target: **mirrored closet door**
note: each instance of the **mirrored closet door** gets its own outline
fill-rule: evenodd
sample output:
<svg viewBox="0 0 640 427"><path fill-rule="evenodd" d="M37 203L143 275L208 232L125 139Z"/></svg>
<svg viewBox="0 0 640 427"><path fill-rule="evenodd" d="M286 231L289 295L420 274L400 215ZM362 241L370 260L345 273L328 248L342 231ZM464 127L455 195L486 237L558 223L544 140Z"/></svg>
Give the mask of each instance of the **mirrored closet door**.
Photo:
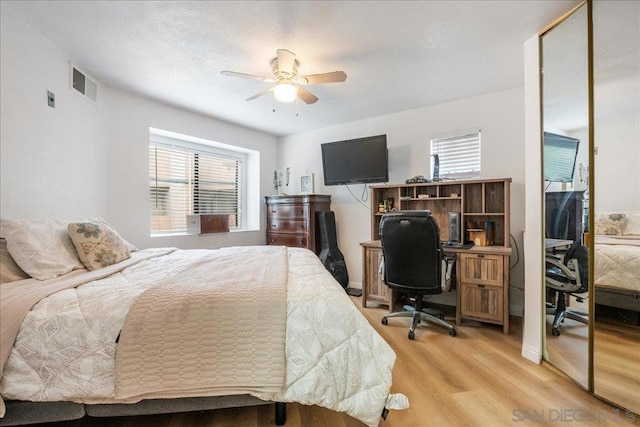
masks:
<svg viewBox="0 0 640 427"><path fill-rule="evenodd" d="M592 145L589 109L590 90L589 73L589 9L587 4L583 4L541 36L541 70L543 139L542 143L544 200L545 273L545 341L544 358L585 388L589 388L590 338L589 247L590 243L588 230L590 194L589 181L589 152Z"/></svg>
<svg viewBox="0 0 640 427"><path fill-rule="evenodd" d="M595 188L593 201L594 207L594 260L593 264L595 317L593 343L594 393L609 401L640 415L640 190L640 1L611 1L595 0L593 4L594 72L594 139L597 152L592 170Z"/></svg>

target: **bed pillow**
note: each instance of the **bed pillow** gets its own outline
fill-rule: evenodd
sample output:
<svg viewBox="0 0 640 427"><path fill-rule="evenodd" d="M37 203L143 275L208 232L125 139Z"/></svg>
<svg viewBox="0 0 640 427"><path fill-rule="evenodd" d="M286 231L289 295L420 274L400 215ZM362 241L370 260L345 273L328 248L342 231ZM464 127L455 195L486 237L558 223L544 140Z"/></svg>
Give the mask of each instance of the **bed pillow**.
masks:
<svg viewBox="0 0 640 427"><path fill-rule="evenodd" d="M7 249L19 267L30 276L39 280L44 280L56 277L78 268L84 268L77 256L74 246L66 230L67 221L47 220L33 221L2 219L0 223L0 236L7 240Z"/></svg>
<svg viewBox="0 0 640 427"><path fill-rule="evenodd" d="M640 235L640 212L627 212L626 214L627 220L627 224L625 230L623 234L626 235Z"/></svg>
<svg viewBox="0 0 640 427"><path fill-rule="evenodd" d="M0 239L0 284L8 283L29 278L30 276L23 271L15 262L8 251L6 239Z"/></svg>
<svg viewBox="0 0 640 427"><path fill-rule="evenodd" d="M94 221L92 222L86 221L84 222L75 222L68 225L67 230L80 259L88 270L96 270L122 261L130 258L130 253L123 239L110 227L102 222Z"/></svg>
<svg viewBox="0 0 640 427"><path fill-rule="evenodd" d="M594 223L595 227L595 234L602 235L615 235L619 236L625 234L625 230L627 225L627 219L625 213L602 213L596 215Z"/></svg>

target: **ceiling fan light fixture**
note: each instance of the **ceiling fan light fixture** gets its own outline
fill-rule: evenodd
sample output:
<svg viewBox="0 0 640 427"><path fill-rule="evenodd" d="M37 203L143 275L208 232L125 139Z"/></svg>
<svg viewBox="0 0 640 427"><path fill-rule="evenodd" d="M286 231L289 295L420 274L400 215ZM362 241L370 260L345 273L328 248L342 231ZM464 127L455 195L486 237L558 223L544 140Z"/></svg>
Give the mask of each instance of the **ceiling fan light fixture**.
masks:
<svg viewBox="0 0 640 427"><path fill-rule="evenodd" d="M297 92L297 88L289 83L283 83L277 85L274 89L274 95L277 100L281 102L292 102L296 98Z"/></svg>

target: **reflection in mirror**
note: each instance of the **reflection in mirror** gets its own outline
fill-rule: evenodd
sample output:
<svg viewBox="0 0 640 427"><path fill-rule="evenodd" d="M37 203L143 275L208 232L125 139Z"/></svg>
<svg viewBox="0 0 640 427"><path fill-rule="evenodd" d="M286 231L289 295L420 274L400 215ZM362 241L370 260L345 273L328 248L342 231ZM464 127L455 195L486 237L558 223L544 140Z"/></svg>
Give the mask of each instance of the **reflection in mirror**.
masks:
<svg viewBox="0 0 640 427"><path fill-rule="evenodd" d="M542 55L542 113L544 133L543 150L543 171L545 190L545 216L544 221L546 256L545 280L546 296L546 328L544 358L571 377L579 384L587 389L589 374L589 272L588 237L587 233L589 193L588 183L589 121L588 41L588 7L584 5L541 37Z"/></svg>
<svg viewBox="0 0 640 427"><path fill-rule="evenodd" d="M594 336L594 393L640 415L640 166L640 33L640 2L596 0L593 6L594 34L594 54L595 142L597 153L593 170L595 180L594 221L593 239L595 244L594 255L595 311Z"/></svg>

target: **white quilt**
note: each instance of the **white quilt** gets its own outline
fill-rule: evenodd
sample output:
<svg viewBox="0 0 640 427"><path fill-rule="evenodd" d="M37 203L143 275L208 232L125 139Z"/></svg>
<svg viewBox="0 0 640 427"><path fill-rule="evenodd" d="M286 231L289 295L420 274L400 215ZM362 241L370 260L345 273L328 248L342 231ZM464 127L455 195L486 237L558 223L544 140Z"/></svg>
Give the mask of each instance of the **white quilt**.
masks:
<svg viewBox="0 0 640 427"><path fill-rule="evenodd" d="M600 288L619 289L631 291L640 291L640 238L628 236L596 236L595 245L594 280L596 286Z"/></svg>
<svg viewBox="0 0 640 427"><path fill-rule="evenodd" d="M114 390L114 361L117 337L132 301L170 268L171 273L188 267L190 256L200 251L176 251L171 254L143 261L109 277L57 293L39 302L25 318L0 381L0 393L6 398L37 401L118 402ZM255 395L266 400L314 404L345 412L371 426L377 426L389 395L395 354L383 339L379 336L312 252L302 249L288 248L289 266L287 290L286 369L286 384L281 392ZM251 268L251 260L247 260L247 265L238 267Z"/></svg>

